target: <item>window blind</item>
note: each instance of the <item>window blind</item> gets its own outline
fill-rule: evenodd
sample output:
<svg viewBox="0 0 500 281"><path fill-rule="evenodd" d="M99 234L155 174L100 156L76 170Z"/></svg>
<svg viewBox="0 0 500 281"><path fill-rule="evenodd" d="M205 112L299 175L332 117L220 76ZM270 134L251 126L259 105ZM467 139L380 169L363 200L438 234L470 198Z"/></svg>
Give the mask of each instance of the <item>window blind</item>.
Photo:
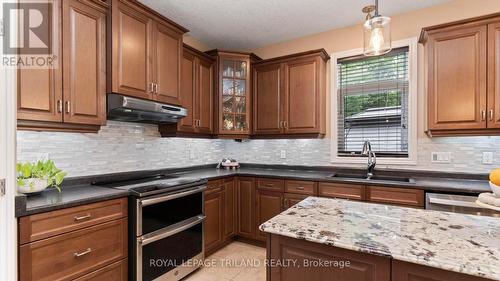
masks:
<svg viewBox="0 0 500 281"><path fill-rule="evenodd" d="M394 157L408 157L408 99L409 91L408 58L409 47L405 47L393 50L385 55L374 57L366 57L362 56L350 57L338 60L338 108L338 156L360 156L364 140L370 140L373 151L379 156Z"/></svg>

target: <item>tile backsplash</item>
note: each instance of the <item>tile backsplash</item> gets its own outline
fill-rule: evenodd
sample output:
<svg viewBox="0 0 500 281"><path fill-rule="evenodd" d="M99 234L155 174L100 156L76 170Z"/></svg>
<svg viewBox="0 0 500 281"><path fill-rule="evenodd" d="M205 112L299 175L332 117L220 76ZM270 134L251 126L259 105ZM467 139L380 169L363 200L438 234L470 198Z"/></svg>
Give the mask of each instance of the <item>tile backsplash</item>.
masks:
<svg viewBox="0 0 500 281"><path fill-rule="evenodd" d="M108 125L103 127L98 134L39 132L19 131L17 135L18 161L29 161L47 157L55 161L60 168L68 172L70 176L78 176L128 171L190 166L215 163L224 157L232 157L243 163L302 165L311 165L330 166L330 139L250 140L239 143L231 140L180 138L160 138L157 127L153 125L108 121ZM418 142L418 166L387 166L391 168L407 168L424 170L487 173L492 169L500 166L500 137L455 137L451 138L421 138ZM444 164L431 162L431 152L451 152L451 163ZM482 152L493 152L493 165L482 165ZM285 150L286 158L281 158L281 150Z"/></svg>

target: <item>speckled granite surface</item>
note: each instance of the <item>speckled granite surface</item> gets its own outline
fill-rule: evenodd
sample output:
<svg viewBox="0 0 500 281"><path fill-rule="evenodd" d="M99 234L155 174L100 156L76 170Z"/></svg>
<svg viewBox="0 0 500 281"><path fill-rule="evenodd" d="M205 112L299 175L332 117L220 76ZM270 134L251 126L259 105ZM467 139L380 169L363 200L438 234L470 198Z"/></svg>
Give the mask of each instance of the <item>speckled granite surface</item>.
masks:
<svg viewBox="0 0 500 281"><path fill-rule="evenodd" d="M260 229L266 232L310 241L357 251L390 257L399 260L496 280L500 280L500 219L443 212L398 207L342 200L313 197L307 199L261 225Z"/></svg>

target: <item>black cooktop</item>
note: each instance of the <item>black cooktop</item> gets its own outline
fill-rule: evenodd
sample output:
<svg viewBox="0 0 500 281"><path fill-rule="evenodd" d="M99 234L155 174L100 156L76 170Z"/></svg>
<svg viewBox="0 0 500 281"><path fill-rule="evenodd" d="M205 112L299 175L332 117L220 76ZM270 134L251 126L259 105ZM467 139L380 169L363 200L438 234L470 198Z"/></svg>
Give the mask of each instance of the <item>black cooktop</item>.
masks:
<svg viewBox="0 0 500 281"><path fill-rule="evenodd" d="M205 184L208 180L197 178L187 178L185 177L181 178L170 175L154 175L154 176L131 178L125 180L94 182L93 185L110 188L125 190L129 190L132 194L140 197L155 194L174 191L199 185Z"/></svg>

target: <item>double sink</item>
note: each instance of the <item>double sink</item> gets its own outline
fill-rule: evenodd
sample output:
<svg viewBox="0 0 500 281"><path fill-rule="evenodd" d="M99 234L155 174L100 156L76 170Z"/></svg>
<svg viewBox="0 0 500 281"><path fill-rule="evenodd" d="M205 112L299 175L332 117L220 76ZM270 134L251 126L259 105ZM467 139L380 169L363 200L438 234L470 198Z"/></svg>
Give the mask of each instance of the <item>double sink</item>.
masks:
<svg viewBox="0 0 500 281"><path fill-rule="evenodd" d="M411 178L406 177L394 176L389 176L375 175L369 178L366 175L360 174L338 173L333 174L327 177L330 178L335 178L349 180L360 180L372 182L387 183L415 183L415 180Z"/></svg>

